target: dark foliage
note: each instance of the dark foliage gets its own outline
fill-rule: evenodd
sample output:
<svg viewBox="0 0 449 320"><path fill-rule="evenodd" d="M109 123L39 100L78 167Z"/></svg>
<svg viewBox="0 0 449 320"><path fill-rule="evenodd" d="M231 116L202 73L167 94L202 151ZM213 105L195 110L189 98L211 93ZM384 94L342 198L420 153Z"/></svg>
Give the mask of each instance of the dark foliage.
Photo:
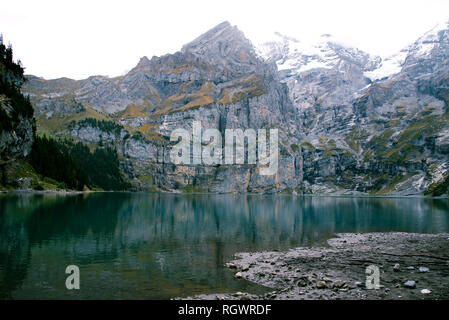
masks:
<svg viewBox="0 0 449 320"><path fill-rule="evenodd" d="M105 190L112 190L119 191L126 190L130 187L129 183L125 182L119 168L119 161L117 153L114 148L109 146L103 147L97 147L92 153L87 146L79 142L77 144L70 141L65 141L61 144L61 148L65 149L79 167L87 174L89 181L89 185L101 188Z"/></svg>
<svg viewBox="0 0 449 320"><path fill-rule="evenodd" d="M28 97L24 97L20 91L20 87L25 81L24 70L20 64L20 62L14 62L13 57L13 52L11 46L4 46L2 37L0 35L0 94L5 100L0 108L0 131L5 130L9 131L13 129L14 125L20 121L20 117L24 117L33 118L33 109ZM4 108L7 104L9 108Z"/></svg>
<svg viewBox="0 0 449 320"><path fill-rule="evenodd" d="M88 176L73 160L68 152L55 140L45 137L35 137L31 154L30 159L31 164L38 173L56 180L63 183L62 187L78 190L83 190L84 186L88 184Z"/></svg>
<svg viewBox="0 0 449 320"><path fill-rule="evenodd" d="M430 185L426 191L424 193L425 195L434 196L441 196L447 194L449 191L449 174L447 174L441 180Z"/></svg>
<svg viewBox="0 0 449 320"><path fill-rule="evenodd" d="M94 118L87 118L77 122L73 121L70 123L69 128L73 128L77 123L80 127L92 127L97 128L102 131L109 133L113 133L116 135L120 135L120 134L123 129L123 127L115 122L103 120L98 120Z"/></svg>

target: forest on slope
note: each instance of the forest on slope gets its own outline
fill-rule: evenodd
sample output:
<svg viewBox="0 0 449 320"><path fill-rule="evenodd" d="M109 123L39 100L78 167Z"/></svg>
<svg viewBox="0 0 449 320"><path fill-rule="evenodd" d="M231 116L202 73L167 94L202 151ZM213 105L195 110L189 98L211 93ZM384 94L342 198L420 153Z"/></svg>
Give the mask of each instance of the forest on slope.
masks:
<svg viewBox="0 0 449 320"><path fill-rule="evenodd" d="M36 134L36 128L33 110L29 97L22 94L21 88L26 79L24 75L24 69L20 62L14 60L12 46L4 44L0 36L0 190L21 189L32 189L37 190L54 189L86 190L91 189L116 190L125 190L130 186L123 178L119 169L119 160L116 150L110 146L98 146L91 151L87 146L69 139L58 139L44 135L40 136Z"/></svg>

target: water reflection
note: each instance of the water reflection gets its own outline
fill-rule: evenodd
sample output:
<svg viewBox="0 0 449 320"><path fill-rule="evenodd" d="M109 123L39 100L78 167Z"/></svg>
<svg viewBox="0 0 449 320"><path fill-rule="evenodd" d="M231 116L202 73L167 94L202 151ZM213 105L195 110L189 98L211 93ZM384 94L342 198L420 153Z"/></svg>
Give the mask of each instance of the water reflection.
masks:
<svg viewBox="0 0 449 320"><path fill-rule="evenodd" d="M351 198L236 195L185 195L163 194L100 193L71 196L22 194L20 195L0 195L0 298L100 298L168 298L210 292L245 290L257 292L264 289L247 282L234 280L232 273L222 265L237 251L280 250L291 247L322 244L336 232L403 231L407 232L436 233L449 231L449 201L444 199ZM69 264L76 264L81 268L82 289L76 292L65 290L65 267Z"/></svg>

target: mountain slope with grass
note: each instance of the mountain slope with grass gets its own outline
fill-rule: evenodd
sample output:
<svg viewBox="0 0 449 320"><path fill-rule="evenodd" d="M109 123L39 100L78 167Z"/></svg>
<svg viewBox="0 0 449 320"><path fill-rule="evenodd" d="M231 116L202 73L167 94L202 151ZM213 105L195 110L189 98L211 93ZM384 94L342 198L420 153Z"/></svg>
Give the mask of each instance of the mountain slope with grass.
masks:
<svg viewBox="0 0 449 320"><path fill-rule="evenodd" d="M13 60L12 46L5 46L0 37L0 189L7 190L80 190L92 189L115 190L124 190L129 187L119 170L117 154L116 150L110 147L99 147L92 150L81 144L76 144L70 140L64 140L57 137L47 137L44 133L36 134L36 128L33 107L28 96L23 95L21 89L27 80L24 76L24 69L19 62ZM99 120L99 124L105 126L106 122Z"/></svg>
<svg viewBox="0 0 449 320"><path fill-rule="evenodd" d="M117 153L116 163L130 190L229 192L384 195L444 195L448 194L449 118L449 29L447 24L440 24L392 57L382 59L346 45L326 33L315 43L304 43L297 39L277 34L273 40L257 48L235 27L225 21L183 46L179 52L149 59L145 56L126 75L115 77L93 76L83 80L59 79L50 80L29 76L23 90L29 95L36 117L38 134L46 133L58 139L80 143L93 152L97 148L113 148ZM223 133L226 128L279 129L279 169L276 175L269 177L259 176L257 165L173 165L169 156L172 145L169 140L170 133L178 127L191 131L193 120L201 121L203 128L217 128Z"/></svg>

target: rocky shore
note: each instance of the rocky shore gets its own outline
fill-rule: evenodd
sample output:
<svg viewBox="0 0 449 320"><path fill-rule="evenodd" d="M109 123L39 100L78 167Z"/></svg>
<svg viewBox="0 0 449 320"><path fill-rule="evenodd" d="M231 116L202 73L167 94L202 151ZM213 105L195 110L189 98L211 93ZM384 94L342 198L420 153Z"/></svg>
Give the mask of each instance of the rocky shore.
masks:
<svg viewBox="0 0 449 320"><path fill-rule="evenodd" d="M380 299L389 300L449 299L449 234L378 233L368 233L364 234L338 234L336 238L329 239L327 247L303 248L292 249L286 252L271 252L239 253L235 255L235 259L225 265L235 273L235 277L243 281L248 280L272 288L270 292L259 296L248 293L219 294L199 295L189 299L303 299L311 300L347 299ZM378 289L366 289L366 268L371 265L378 266L380 273Z"/></svg>

